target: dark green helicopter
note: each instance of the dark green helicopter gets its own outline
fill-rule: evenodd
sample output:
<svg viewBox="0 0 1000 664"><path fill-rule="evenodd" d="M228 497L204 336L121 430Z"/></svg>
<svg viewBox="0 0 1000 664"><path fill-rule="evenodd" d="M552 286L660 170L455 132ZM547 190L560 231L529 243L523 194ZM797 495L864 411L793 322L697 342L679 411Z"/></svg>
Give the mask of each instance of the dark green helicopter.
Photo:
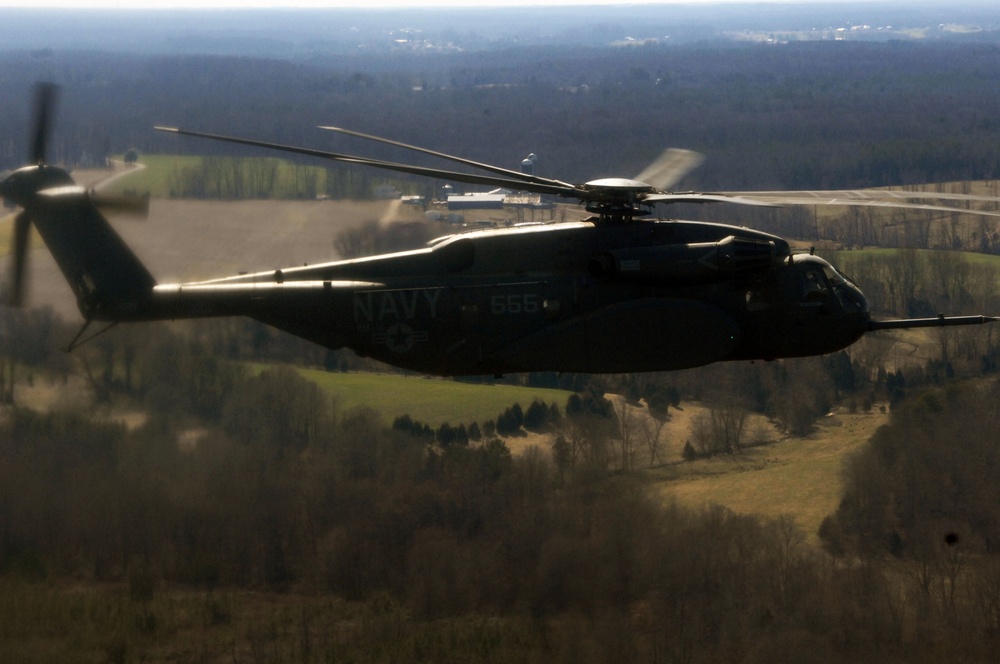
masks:
<svg viewBox="0 0 1000 664"><path fill-rule="evenodd" d="M635 179L604 179L577 185L484 164L334 127L328 129L421 152L484 171L486 175L447 171L259 141L162 127L158 130L443 179L579 200L593 216L583 221L525 225L477 230L440 238L422 249L182 284L159 284L99 212L102 205L115 205L74 184L67 171L44 163L54 87L39 85L30 163L0 180L0 195L24 209L16 216L11 304L21 301L29 225L33 222L72 288L86 324L71 346L76 345L92 320L111 323L244 315L332 349L343 348L410 370L441 375L499 374L532 371L610 373L683 369L720 361L772 359L826 354L847 347L871 330L906 327L977 324L997 319L983 316L872 321L863 293L821 257L793 253L786 239L747 228L715 223L655 219L648 216L655 203L722 202L763 205L796 204L878 205L954 211L946 206L916 202L920 199L999 200L985 197L892 192L669 192L699 159L691 152L670 150Z"/></svg>

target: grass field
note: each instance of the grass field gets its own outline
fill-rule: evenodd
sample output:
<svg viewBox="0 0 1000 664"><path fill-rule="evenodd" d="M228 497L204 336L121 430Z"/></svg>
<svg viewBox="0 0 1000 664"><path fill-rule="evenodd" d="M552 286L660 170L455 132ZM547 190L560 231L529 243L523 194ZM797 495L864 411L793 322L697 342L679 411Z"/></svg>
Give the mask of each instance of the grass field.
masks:
<svg viewBox="0 0 1000 664"><path fill-rule="evenodd" d="M507 408L518 402L525 410L535 399L548 403L555 402L562 411L570 392L564 390L537 388L498 384L488 385L465 383L436 378L385 374L345 373L333 373L320 370L300 369L302 375L336 398L343 409L359 406L368 406L382 413L389 424L397 416L408 414L415 419L435 427L446 422L454 425L493 420Z"/></svg>
<svg viewBox="0 0 1000 664"><path fill-rule="evenodd" d="M646 472L647 477L663 498L695 509L715 502L737 512L774 517L789 513L814 543L820 522L837 508L842 492L841 469L846 458L865 443L877 428L888 421L888 415L879 412L850 414L838 412L822 420L816 432L805 438L788 438L771 445L751 448L733 456L723 455L708 459L675 464Z"/></svg>
<svg viewBox="0 0 1000 664"><path fill-rule="evenodd" d="M868 248L827 252L823 255L834 265L844 269L846 275L850 278L852 270L851 262L868 258L878 261L890 260L900 250L891 248L866 247ZM1000 275L1000 255L996 255L973 252L960 252L962 260L973 266L983 265L994 269ZM928 255L939 250L927 249L917 249L917 254L923 265L927 265ZM1000 277L998 277L998 286L1000 286Z"/></svg>
<svg viewBox="0 0 1000 664"><path fill-rule="evenodd" d="M128 191L139 193L148 193L154 198L166 198L171 197L175 181L181 172L200 168L205 159L200 156L163 154L144 154L140 161L145 168L102 189L107 194L121 194ZM321 192L325 185L326 169L319 166L298 166L285 159L273 157L261 157L256 159L276 169L275 191L271 192L274 198L298 197L295 189L296 167L300 173L308 172L316 178Z"/></svg>
<svg viewBox="0 0 1000 664"><path fill-rule="evenodd" d="M871 257L883 259L889 258L898 252L898 249L888 248L868 247L868 248L840 251L828 252L831 262L837 263L841 257ZM963 259L975 264L982 264L991 265L1000 268L1000 256L973 252L961 252ZM918 249L917 254L924 254L932 252L937 250L925 249Z"/></svg>
<svg viewBox="0 0 1000 664"><path fill-rule="evenodd" d="M170 197L170 179L175 170L182 170L186 168L194 168L201 164L203 158L199 156L177 155L143 155L141 161L146 168L128 176L103 189L105 193L118 195L126 191L131 191L144 193L149 192L151 197L158 198Z"/></svg>

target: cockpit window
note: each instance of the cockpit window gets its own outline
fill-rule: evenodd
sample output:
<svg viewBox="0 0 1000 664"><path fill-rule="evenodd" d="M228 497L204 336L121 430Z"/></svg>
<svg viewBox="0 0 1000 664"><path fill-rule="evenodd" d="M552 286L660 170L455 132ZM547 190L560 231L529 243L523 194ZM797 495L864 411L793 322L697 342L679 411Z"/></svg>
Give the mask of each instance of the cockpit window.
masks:
<svg viewBox="0 0 1000 664"><path fill-rule="evenodd" d="M830 288L823 269L818 265L808 265L803 272L803 289L802 296L805 301L821 301L827 299L830 293Z"/></svg>
<svg viewBox="0 0 1000 664"><path fill-rule="evenodd" d="M788 287L795 290L785 291L792 297L798 296L801 307L817 307L825 311L828 307L822 305L839 305L844 312L855 313L863 313L868 311L867 301L857 286L824 260L816 256L799 254L792 257L794 279L788 283Z"/></svg>
<svg viewBox="0 0 1000 664"><path fill-rule="evenodd" d="M835 287L837 287L847 282L848 280L830 265L826 265L823 270L825 275L831 284Z"/></svg>

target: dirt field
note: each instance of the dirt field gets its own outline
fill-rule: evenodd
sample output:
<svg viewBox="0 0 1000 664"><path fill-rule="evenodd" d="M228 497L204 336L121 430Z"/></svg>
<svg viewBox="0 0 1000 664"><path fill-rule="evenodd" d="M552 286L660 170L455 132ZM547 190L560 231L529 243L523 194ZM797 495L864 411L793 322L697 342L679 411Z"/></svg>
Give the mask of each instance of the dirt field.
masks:
<svg viewBox="0 0 1000 664"><path fill-rule="evenodd" d="M160 282L189 281L228 276L241 271L252 271L331 261L339 258L333 246L333 238L342 230L376 220L386 222L422 219L422 209L400 205L400 201L208 201L153 199L147 221L108 216L116 229ZM79 318L73 296L52 258L37 236L32 245L28 299L31 306L51 305L69 321ZM87 186L107 175L106 171L74 172L78 182ZM0 218L0 232L8 234L14 217L10 215ZM7 274L6 256L0 269Z"/></svg>

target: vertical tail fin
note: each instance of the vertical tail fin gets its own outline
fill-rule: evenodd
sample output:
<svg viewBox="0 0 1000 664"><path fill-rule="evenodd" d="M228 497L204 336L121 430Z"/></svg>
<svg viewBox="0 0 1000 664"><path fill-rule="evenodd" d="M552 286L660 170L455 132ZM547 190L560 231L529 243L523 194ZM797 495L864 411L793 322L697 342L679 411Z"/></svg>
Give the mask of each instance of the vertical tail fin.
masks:
<svg viewBox="0 0 1000 664"><path fill-rule="evenodd" d="M63 186L42 190L25 208L75 294L81 313L89 320L126 320L139 318L149 299L156 281L96 207L84 188L77 186Z"/></svg>

